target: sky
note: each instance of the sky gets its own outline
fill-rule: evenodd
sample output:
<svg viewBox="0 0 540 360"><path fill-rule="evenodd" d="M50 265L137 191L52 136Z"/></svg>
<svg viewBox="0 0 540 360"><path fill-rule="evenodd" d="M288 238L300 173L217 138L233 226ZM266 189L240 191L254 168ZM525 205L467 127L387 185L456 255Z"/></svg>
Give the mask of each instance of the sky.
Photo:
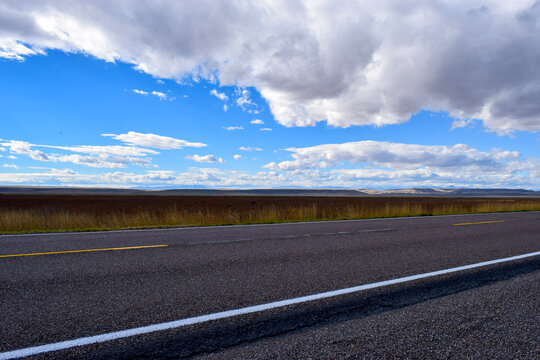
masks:
<svg viewBox="0 0 540 360"><path fill-rule="evenodd" d="M72 186L158 189L169 188L460 188L522 188L540 191L540 1L415 0L391 1L193 1L32 1L5 0L0 3L0 185Z"/></svg>

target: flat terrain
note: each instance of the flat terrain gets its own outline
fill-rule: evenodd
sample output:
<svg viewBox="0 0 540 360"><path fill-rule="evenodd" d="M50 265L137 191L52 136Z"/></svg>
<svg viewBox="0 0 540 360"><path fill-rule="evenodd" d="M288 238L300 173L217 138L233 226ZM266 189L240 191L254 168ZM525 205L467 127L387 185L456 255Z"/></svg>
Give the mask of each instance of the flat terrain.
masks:
<svg viewBox="0 0 540 360"><path fill-rule="evenodd" d="M181 229L0 236L0 259L0 348L3 352L182 319L439 270L540 251L540 212L452 216ZM540 357L540 257L533 257L309 302L162 331L37 355L47 359L69 358L110 359L199 357L216 359L259 358L512 358L531 359Z"/></svg>
<svg viewBox="0 0 540 360"><path fill-rule="evenodd" d="M212 196L127 195L81 194L76 195L42 194L0 194L0 233L69 231L84 230L213 225L311 221L428 215L456 214L511 211L540 211L540 197L442 197L330 196Z"/></svg>

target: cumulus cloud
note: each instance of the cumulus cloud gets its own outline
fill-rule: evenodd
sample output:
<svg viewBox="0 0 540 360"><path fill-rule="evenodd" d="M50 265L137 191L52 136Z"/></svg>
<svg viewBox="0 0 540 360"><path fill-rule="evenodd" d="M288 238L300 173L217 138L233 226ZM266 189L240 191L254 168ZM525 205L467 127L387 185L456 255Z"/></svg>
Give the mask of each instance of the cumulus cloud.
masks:
<svg viewBox="0 0 540 360"><path fill-rule="evenodd" d="M0 38L0 58L4 58L14 60L23 61L25 56L34 55L43 55L45 52L37 47L30 47L24 44L17 40L12 39Z"/></svg>
<svg viewBox="0 0 540 360"><path fill-rule="evenodd" d="M249 123L254 124L262 124L260 125L264 124L264 121L259 119L255 119L253 120Z"/></svg>
<svg viewBox="0 0 540 360"><path fill-rule="evenodd" d="M272 131L272 129L270 128L262 128L258 130L262 131Z"/></svg>
<svg viewBox="0 0 540 360"><path fill-rule="evenodd" d="M243 156L238 154L236 154L233 156L234 160L239 160L243 158Z"/></svg>
<svg viewBox="0 0 540 360"><path fill-rule="evenodd" d="M252 105L253 103L250 98L250 92L246 89L238 89L237 92L238 97L236 100L237 105L241 107L242 108L244 108L249 105Z"/></svg>
<svg viewBox="0 0 540 360"><path fill-rule="evenodd" d="M62 150L80 153L83 153L95 155L108 155L131 156L140 156L155 155L160 153L156 151L149 149L133 146L121 146L115 145L109 146L95 146L91 145L69 146L47 145L33 145L26 143L31 146L45 148L59 149Z"/></svg>
<svg viewBox="0 0 540 360"><path fill-rule="evenodd" d="M222 128L228 131L241 130L245 129L241 126L231 126L227 127L224 127Z"/></svg>
<svg viewBox="0 0 540 360"><path fill-rule="evenodd" d="M124 168L130 165L143 166L152 166L152 156L160 153L147 147L162 149L180 149L184 147L203 147L207 144L199 143L193 143L178 139L152 134L145 134L131 131L125 134L102 134L128 144L128 146L118 145L108 145L104 146L88 145L64 146L56 145L32 144L28 142L16 140L0 140L0 145L11 154L27 156L34 160L46 162L69 163L97 168ZM17 158L13 155L9 155L8 158Z"/></svg>
<svg viewBox="0 0 540 360"><path fill-rule="evenodd" d="M406 144L376 141L361 141L338 144L326 144L303 148L289 148L285 150L292 152L293 160L277 163L273 162L264 166L269 169L286 171L317 168L325 169L342 166L346 163L355 164L367 164L394 169L446 169L450 168L467 169L480 169L492 171L499 171L507 167L507 160L517 159L521 154L516 151L504 151L495 149L491 152L483 152L463 144L459 144L451 146Z"/></svg>
<svg viewBox="0 0 540 360"><path fill-rule="evenodd" d="M219 158L213 155L207 155L201 156L196 154L194 155L189 155L184 158L187 159L195 161L201 163L224 163L225 161L221 158Z"/></svg>
<svg viewBox="0 0 540 360"><path fill-rule="evenodd" d="M19 169L19 166L14 164L3 164L4 169L5 168L8 168Z"/></svg>
<svg viewBox="0 0 540 360"><path fill-rule="evenodd" d="M196 186L248 188L293 187L337 187L360 188L368 187L387 188L412 187L480 187L505 188L538 188L540 176L540 163L538 159L525 161L516 166L517 172L500 174L452 170L435 172L429 169L404 169L400 170L382 169L337 169L328 171L317 169L289 171L285 172L272 170L249 173L238 171L209 168L190 168L185 172L163 171L148 171L140 173L115 171L89 174L81 173L68 169L41 169L28 173L0 173L0 182L7 184L28 184L78 186L83 185L117 187L155 187Z"/></svg>
<svg viewBox="0 0 540 360"><path fill-rule="evenodd" d="M138 147L126 146L89 146L85 145L77 146L61 146L32 144L27 142L15 140L0 143L9 149L11 154L25 155L34 160L46 162L65 162L97 168L124 168L130 165L147 166L151 166L151 160L147 155L154 155L159 153L153 150ZM67 154L63 153L47 153L35 148L54 149L70 152Z"/></svg>
<svg viewBox="0 0 540 360"><path fill-rule="evenodd" d="M161 100L167 100L168 98L167 94L166 94L162 92L156 91L152 91L151 94L157 97Z"/></svg>
<svg viewBox="0 0 540 360"><path fill-rule="evenodd" d="M142 90L135 89L131 90L131 91L137 94L143 95L145 96L150 94L157 97L161 100L173 100L176 98L169 98L168 95L162 92L156 91L152 91L150 92Z"/></svg>
<svg viewBox="0 0 540 360"><path fill-rule="evenodd" d="M216 90L214 89L210 91L210 94L214 96L223 101L227 101L228 100L228 96L224 93L220 93Z"/></svg>
<svg viewBox="0 0 540 360"><path fill-rule="evenodd" d="M246 151L261 151L264 149L257 147L240 147L239 150Z"/></svg>
<svg viewBox="0 0 540 360"><path fill-rule="evenodd" d="M136 89L134 89L131 91L137 94L144 95L148 95L149 93L145 91Z"/></svg>
<svg viewBox="0 0 540 360"><path fill-rule="evenodd" d="M311 126L322 120L333 126L370 125L379 126L404 122L421 109L449 111L451 115L461 119L479 118L489 128L502 133L518 130L540 131L540 62L539 2L524 0L508 2L493 0L477 0L450 2L442 0L424 0L404 2L365 0L343 2L325 1L236 2L226 1L141 1L135 5L99 0L78 3L76 7L65 1L22 1L7 0L0 5L0 57L18 60L52 49L91 54L106 61L122 61L133 64L135 68L161 78L172 78L180 81L203 78L226 85L256 88L266 100L277 121L286 126ZM250 104L249 94L242 90L235 103L244 108Z"/></svg>
<svg viewBox="0 0 540 360"><path fill-rule="evenodd" d="M50 160L49 156L40 150L32 149L34 145L27 142L14 140L10 140L10 141L0 144L9 149L10 152L16 154L26 155L35 160L46 161Z"/></svg>
<svg viewBox="0 0 540 360"><path fill-rule="evenodd" d="M116 140L119 140L127 144L137 146L142 146L161 149L180 149L184 147L203 147L208 146L205 143L191 142L170 137L147 133L141 133L130 131L128 133L122 134L102 134L102 136L111 137Z"/></svg>

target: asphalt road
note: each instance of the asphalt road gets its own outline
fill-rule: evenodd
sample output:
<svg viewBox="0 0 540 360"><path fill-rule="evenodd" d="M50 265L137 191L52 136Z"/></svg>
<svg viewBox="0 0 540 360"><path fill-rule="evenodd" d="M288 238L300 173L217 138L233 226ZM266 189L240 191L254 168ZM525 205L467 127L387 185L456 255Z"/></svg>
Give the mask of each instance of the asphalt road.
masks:
<svg viewBox="0 0 540 360"><path fill-rule="evenodd" d="M516 213L226 227L12 236L0 236L0 352L4 352L225 311L497 259L540 251L540 212ZM528 258L254 313L37 355L33 358L90 358L103 359L126 358L303 358L540 358L540 255Z"/></svg>

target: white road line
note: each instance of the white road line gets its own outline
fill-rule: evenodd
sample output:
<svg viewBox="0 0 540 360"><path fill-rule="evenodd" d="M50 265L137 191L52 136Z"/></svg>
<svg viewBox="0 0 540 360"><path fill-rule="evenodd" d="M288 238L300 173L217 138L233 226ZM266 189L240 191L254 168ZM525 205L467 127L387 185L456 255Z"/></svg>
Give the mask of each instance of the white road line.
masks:
<svg viewBox="0 0 540 360"><path fill-rule="evenodd" d="M199 316L168 322L135 328L71 340L37 346L11 351L0 353L0 360L14 359L33 355L97 343L160 331L177 328L219 319L227 318L279 308L288 306L362 291L436 276L458 272L471 269L533 257L540 255L540 251L520 255L488 261L426 273L409 276L373 283L337 290L279 301Z"/></svg>
<svg viewBox="0 0 540 360"><path fill-rule="evenodd" d="M38 233L8 234L0 234L0 238L7 237L27 237L67 235L103 234L112 233L139 232L164 231L175 231L190 230L211 229L245 227L278 226L297 225L306 224L356 222L395 220L418 219L420 218L427 219L450 217L473 216L504 215L509 214L536 213L540 211L521 211L519 212L507 212L485 213L462 214L446 215L412 216L408 217L393 217L362 219L338 220L315 221L275 223L265 224L222 225L210 226L173 227L167 228L131 229L117 230L66 232Z"/></svg>

